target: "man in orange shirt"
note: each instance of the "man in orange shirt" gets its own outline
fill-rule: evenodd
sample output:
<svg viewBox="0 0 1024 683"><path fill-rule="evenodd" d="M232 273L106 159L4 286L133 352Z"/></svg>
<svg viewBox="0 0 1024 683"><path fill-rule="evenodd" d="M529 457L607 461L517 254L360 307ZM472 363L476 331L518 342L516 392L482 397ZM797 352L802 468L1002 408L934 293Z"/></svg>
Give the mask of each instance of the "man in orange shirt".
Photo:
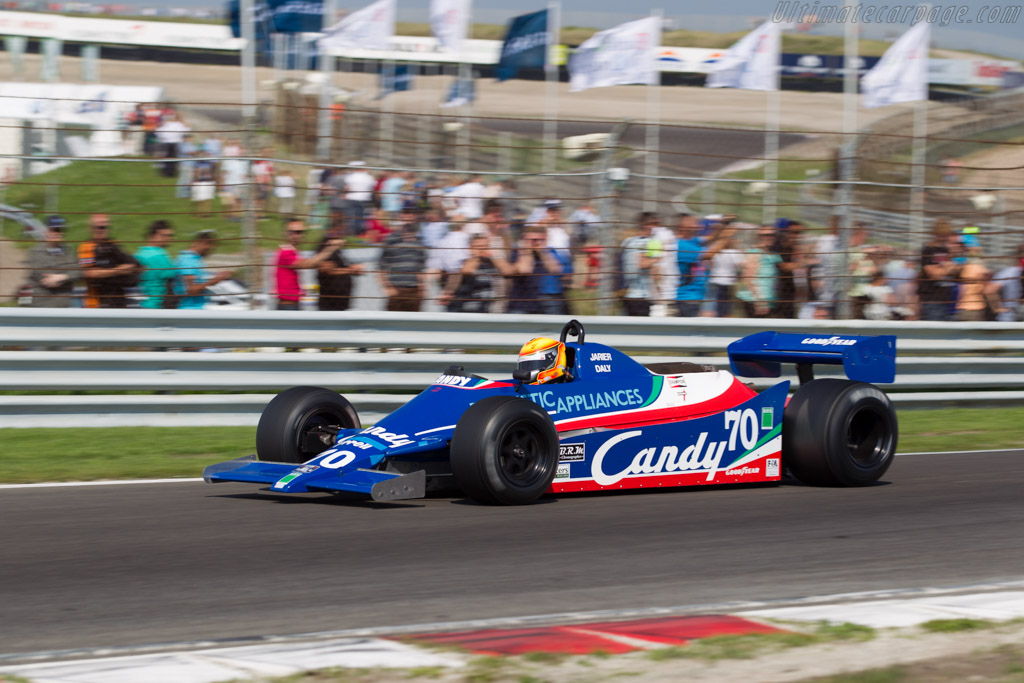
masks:
<svg viewBox="0 0 1024 683"><path fill-rule="evenodd" d="M125 308L128 304L126 289L136 283L141 269L139 263L109 238L109 218L102 214L93 214L90 219L92 239L81 244L78 249L78 260L87 288L87 294L82 305L87 308Z"/></svg>

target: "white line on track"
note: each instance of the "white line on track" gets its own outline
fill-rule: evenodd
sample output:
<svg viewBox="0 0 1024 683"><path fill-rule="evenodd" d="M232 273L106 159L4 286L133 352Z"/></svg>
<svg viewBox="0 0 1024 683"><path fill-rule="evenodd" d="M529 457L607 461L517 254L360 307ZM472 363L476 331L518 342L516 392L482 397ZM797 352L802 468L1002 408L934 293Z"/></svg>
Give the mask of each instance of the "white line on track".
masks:
<svg viewBox="0 0 1024 683"><path fill-rule="evenodd" d="M52 482L21 484L0 484L0 489L46 488L59 487L70 487L93 486L150 484L177 483L189 483L202 482L203 478L167 478L163 479L121 480L106 480L90 481L68 482Z"/></svg>
<svg viewBox="0 0 1024 683"><path fill-rule="evenodd" d="M165 478L163 479L109 480L70 482L50 482L23 484L0 484L0 490L10 489L91 486L122 485L160 484L169 483L191 483L202 482L203 478ZM981 454L1002 452L1013 453L1024 453L1024 449L1001 448L1001 449L972 450L937 452L926 452L896 453L897 457L903 456Z"/></svg>
<svg viewBox="0 0 1024 683"><path fill-rule="evenodd" d="M1008 448L999 448L997 449L969 450L934 452L923 452L897 453L896 456L925 455L947 455L970 454L979 454L1003 452L1012 453L1024 453L1024 449Z"/></svg>

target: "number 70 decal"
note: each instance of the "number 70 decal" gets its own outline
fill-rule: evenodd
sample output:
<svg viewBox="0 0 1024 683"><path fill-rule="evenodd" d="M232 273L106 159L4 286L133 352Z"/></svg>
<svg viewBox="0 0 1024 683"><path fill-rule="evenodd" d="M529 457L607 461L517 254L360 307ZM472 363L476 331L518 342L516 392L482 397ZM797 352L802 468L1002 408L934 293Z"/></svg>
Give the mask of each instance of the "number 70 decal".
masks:
<svg viewBox="0 0 1024 683"><path fill-rule="evenodd" d="M743 448L748 450L754 447L757 442L759 434L758 416L753 409L748 408L741 410L729 410L724 412L724 428L729 431L728 449L731 451L735 449L738 436Z"/></svg>

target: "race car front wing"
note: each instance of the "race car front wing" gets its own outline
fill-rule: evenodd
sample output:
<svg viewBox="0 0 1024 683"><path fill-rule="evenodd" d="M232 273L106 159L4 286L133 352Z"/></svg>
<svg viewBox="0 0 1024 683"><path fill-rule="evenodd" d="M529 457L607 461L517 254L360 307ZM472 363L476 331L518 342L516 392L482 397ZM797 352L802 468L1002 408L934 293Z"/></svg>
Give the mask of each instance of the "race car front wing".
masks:
<svg viewBox="0 0 1024 683"><path fill-rule="evenodd" d="M317 492L342 492L366 494L376 501L400 500L425 497L426 475L423 469L406 474L376 470L358 469L342 472L333 477L319 477L308 481L301 477L313 465L299 465L258 461L255 454L209 466L204 470L203 477L207 483L230 482L269 483L271 491L286 493Z"/></svg>

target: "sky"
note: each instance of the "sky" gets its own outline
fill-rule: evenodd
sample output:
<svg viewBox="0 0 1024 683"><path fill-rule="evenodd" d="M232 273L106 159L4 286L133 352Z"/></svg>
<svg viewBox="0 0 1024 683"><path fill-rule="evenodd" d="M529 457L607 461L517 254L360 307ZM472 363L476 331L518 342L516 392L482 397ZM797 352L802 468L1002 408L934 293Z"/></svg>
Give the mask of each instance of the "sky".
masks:
<svg viewBox="0 0 1024 683"><path fill-rule="evenodd" d="M772 16L781 7L797 0L717 0L713 3L700 3L677 0L655 4L625 3L621 0L562 0L562 26L571 25L604 28L645 15L659 6L676 27L722 32L747 29ZM956 5L931 3L937 14L960 11L963 23L951 23L945 27L933 23L933 47L974 50L1024 60L1024 0L1009 2L986 0L969 0ZM511 16L545 6L547 0L473 0L473 20L482 23L503 23ZM898 6L908 8L908 21L902 25L876 22L860 23L863 37L891 40L908 28L916 3ZM428 0L398 0L398 20L403 21L426 21ZM1003 17L1016 10L1016 20L1008 23L978 23L978 12L992 8L998 9ZM168 2L135 0L138 5L210 6L209 0L172 0ZM816 26L811 33L841 36L844 25L836 23ZM884 7L889 11L897 4L888 0L862 2L865 10L872 6L877 13ZM372 0L336 0L338 7L356 9ZM819 0L818 6L842 6L842 1ZM709 9L714 8L715 14L693 13L694 9ZM624 6L635 8L635 13L622 12ZM815 5L813 0L800 4Z"/></svg>

